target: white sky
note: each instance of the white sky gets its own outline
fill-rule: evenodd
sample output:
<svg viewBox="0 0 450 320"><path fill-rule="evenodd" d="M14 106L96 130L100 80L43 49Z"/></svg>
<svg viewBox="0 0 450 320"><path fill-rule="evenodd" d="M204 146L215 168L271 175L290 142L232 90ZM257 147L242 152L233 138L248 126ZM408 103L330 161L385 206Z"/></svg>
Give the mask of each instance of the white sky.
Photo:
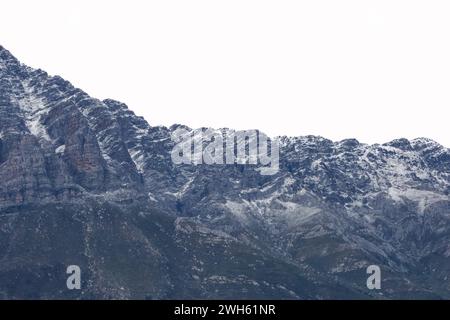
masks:
<svg viewBox="0 0 450 320"><path fill-rule="evenodd" d="M96 98L112 98L127 103L137 114L145 117L151 125L181 123L194 127L206 126L245 129L259 128L270 135L298 135L315 134L336 140L351 137L370 143L383 143L399 137L429 137L449 147L450 65L450 1L422 0L355 1L317 0L306 1L262 0L162 0L158 1L68 0L0 0L0 43L26 64L60 75Z"/></svg>

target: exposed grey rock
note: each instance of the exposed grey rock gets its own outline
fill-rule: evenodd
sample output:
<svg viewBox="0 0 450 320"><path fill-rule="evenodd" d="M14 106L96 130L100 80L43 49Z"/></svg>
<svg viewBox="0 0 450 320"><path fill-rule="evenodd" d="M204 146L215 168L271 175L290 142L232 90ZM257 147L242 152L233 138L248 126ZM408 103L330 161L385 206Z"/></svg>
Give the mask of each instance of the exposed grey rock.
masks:
<svg viewBox="0 0 450 320"><path fill-rule="evenodd" d="M181 126L153 127L123 104L113 100L102 101L92 98L63 79L23 65L4 48L0 46L0 298L154 298L284 298L288 299L355 298L450 298L450 150L425 137L413 140L400 139L381 145L368 145L353 139L336 142L320 137L280 137L280 171L274 176L262 176L254 165L174 165L169 154L174 146L170 134ZM71 264L80 264L84 274L83 290L75 292L65 288L65 267ZM366 286L366 266L378 264L383 270L382 291L369 291Z"/></svg>

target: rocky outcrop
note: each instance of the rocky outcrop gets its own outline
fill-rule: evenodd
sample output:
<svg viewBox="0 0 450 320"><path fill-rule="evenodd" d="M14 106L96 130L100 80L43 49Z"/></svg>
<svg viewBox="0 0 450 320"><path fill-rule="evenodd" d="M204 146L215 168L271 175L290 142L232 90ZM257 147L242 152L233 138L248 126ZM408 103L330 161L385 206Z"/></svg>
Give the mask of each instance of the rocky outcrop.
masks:
<svg viewBox="0 0 450 320"><path fill-rule="evenodd" d="M63 79L23 65L5 49L0 47L0 282L2 297L129 298L418 298L450 298L450 284L447 279L450 263L450 150L425 137L413 140L400 139L381 145L368 145L353 139L336 142L320 137L277 137L280 144L280 170L273 176L262 176L256 166L243 164L223 165L177 165L171 161L171 151L174 145L170 135L181 126L153 127L123 104L113 100L102 101L92 98ZM86 271L89 285L79 293L65 292L63 266L74 260ZM382 292L371 292L365 286L365 268L373 263L379 265L385 275ZM29 285L8 279L24 278ZM152 280L142 284L142 277ZM217 132L225 133L233 130L223 129Z"/></svg>

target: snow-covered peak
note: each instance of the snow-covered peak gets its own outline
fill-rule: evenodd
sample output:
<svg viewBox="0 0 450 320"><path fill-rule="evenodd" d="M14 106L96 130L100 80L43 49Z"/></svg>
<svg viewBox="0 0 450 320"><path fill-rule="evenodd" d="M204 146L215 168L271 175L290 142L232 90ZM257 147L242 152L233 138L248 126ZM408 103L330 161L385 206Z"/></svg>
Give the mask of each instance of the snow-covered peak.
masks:
<svg viewBox="0 0 450 320"><path fill-rule="evenodd" d="M422 138L417 138L411 141L411 145L414 149L419 150L426 150L424 149L430 150L435 149L433 150L445 148L442 145L432 139L426 138L420 137Z"/></svg>

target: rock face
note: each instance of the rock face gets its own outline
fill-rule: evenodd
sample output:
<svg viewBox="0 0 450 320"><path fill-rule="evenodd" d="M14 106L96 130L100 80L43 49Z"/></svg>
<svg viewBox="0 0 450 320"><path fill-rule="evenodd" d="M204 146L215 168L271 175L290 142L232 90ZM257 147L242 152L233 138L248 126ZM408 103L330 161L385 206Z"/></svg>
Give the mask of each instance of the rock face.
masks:
<svg viewBox="0 0 450 320"><path fill-rule="evenodd" d="M382 145L365 145L353 139L335 142L319 137L280 137L280 171L273 176L263 176L253 165L175 165L171 159L172 143L171 134L181 126L153 127L121 103L111 100L102 101L92 98L63 79L23 65L4 48L0 47L0 298L149 299L185 298L276 298L280 299L421 298L450 298L450 151L432 140L421 138L410 141L402 138ZM67 290L66 267L70 265L79 265L82 271L82 290ZM368 290L366 268L370 265L379 265L382 271L382 290Z"/></svg>

